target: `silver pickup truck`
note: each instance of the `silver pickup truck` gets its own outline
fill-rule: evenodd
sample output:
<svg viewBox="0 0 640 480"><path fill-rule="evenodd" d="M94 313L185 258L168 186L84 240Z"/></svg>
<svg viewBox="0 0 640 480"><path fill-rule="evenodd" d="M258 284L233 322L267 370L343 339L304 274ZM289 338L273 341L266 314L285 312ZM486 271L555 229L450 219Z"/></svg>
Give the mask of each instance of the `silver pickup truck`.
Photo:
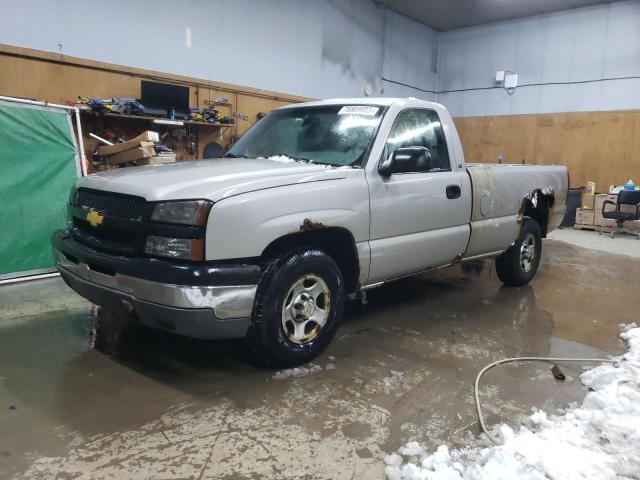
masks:
<svg viewBox="0 0 640 480"><path fill-rule="evenodd" d="M568 183L567 169L562 166L489 165L465 163L461 142L449 113L439 104L412 99L333 99L293 105L275 110L259 121L220 159L120 169L79 179L69 198L69 226L52 234L52 242L59 272L71 288L112 315L124 316L149 326L188 336L207 339L242 338L264 363L279 367L301 364L318 355L331 342L341 320L345 297L426 270L494 256L498 276L505 285L519 286L530 281L538 269L542 238L559 225L564 214Z"/></svg>

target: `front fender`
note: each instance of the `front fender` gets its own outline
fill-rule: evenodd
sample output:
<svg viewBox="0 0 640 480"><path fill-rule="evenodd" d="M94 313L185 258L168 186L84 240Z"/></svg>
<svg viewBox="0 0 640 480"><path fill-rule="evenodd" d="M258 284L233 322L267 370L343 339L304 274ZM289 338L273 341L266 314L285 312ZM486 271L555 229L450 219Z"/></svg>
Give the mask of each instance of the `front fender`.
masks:
<svg viewBox="0 0 640 480"><path fill-rule="evenodd" d="M211 210L207 226L205 255L207 260L218 260L259 257L268 245L279 238L305 229L323 226L344 228L351 232L359 251L365 247L368 256L369 214L369 203L367 186L364 176L364 171L353 169L347 178L291 185L256 191L224 199L215 204Z"/></svg>

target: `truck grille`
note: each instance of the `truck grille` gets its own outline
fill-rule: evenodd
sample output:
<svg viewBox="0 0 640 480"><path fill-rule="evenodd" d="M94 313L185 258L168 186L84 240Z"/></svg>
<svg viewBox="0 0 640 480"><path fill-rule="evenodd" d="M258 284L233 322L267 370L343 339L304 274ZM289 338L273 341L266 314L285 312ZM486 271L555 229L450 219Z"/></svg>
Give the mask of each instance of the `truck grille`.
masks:
<svg viewBox="0 0 640 480"><path fill-rule="evenodd" d="M143 256L147 236L154 235L175 238L204 238L205 230L204 226L187 226L169 225L151 221L149 217L153 204L140 197L118 193L84 188L79 188L70 199L68 209L72 224L70 230L71 234L76 241L97 251L127 257Z"/></svg>
<svg viewBox="0 0 640 480"><path fill-rule="evenodd" d="M80 188L76 194L73 204L77 206L85 207L96 210L106 215L129 219L138 221L142 220L145 211L146 203L145 198L110 192Z"/></svg>
<svg viewBox="0 0 640 480"><path fill-rule="evenodd" d="M100 228L97 229L90 226L89 222L83 220L75 217L72 222L74 227L73 232L74 237L82 243L100 251L107 251L120 254L132 255L136 252L135 248L137 236L134 231L109 228L110 229Z"/></svg>

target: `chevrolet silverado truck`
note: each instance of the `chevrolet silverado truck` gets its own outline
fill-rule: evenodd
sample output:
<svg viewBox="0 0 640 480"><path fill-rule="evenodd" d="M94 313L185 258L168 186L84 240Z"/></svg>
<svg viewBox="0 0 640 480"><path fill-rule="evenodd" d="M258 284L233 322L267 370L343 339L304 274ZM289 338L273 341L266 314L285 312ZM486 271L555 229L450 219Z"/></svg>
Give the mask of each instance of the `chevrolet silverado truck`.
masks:
<svg viewBox="0 0 640 480"><path fill-rule="evenodd" d="M79 178L68 199L69 225L53 234L52 242L59 272L72 289L109 313L181 335L204 339L245 338L248 346L267 366L286 367L309 361L325 349L339 326L346 296L377 287L394 280L449 265L494 256L498 278L508 286L528 284L538 269L543 237L559 225L564 215L568 184L567 168L561 166L465 164L462 146L451 116L442 105L414 99L334 99L293 105L273 110L245 133L222 158L165 165L125 168Z"/></svg>

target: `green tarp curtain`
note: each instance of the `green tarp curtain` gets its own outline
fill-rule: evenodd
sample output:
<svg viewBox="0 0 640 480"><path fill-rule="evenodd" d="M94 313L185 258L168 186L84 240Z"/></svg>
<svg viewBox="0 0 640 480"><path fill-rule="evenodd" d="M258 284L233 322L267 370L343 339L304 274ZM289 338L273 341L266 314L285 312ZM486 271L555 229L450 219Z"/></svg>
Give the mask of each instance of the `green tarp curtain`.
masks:
<svg viewBox="0 0 640 480"><path fill-rule="evenodd" d="M50 268L54 265L49 240L53 231L64 226L66 222L66 205L71 187L77 176L77 151L69 114L64 109L19 104L0 100L0 278L20 275L9 275Z"/></svg>

